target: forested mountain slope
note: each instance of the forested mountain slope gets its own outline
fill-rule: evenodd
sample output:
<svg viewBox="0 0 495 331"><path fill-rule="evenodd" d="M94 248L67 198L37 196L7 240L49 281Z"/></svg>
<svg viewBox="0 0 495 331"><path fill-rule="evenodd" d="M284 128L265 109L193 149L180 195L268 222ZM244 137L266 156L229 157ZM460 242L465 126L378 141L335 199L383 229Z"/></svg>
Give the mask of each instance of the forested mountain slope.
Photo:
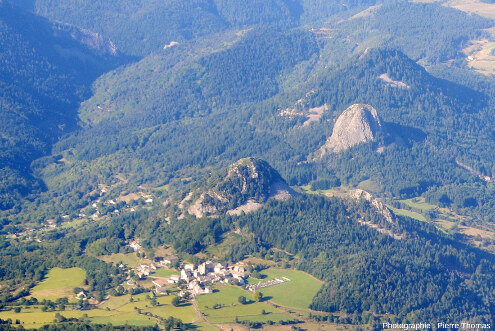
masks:
<svg viewBox="0 0 495 331"><path fill-rule="evenodd" d="M414 62L399 52L388 50L368 50L338 70L324 76L315 86L315 91L308 100L309 108L325 104L331 109L345 109L349 104L366 103L373 106L384 121L390 135L373 144L361 145L338 155L333 155L324 162L337 173L339 178L346 178L353 186L366 179L373 180L394 196L410 197L420 195L429 189L433 192L447 184L463 188L464 199L454 193L458 201L477 196L476 211L462 210L488 221L491 210L491 194L487 194L481 199L476 191L490 192L491 186L458 166L459 161L475 166L488 176L493 176L491 159L495 146L489 118L493 112L489 88L477 91L448 81L435 78ZM385 144L385 149L378 151L380 144ZM463 202L457 202L457 207L463 208ZM442 194L436 194L437 200Z"/></svg>
<svg viewBox="0 0 495 331"><path fill-rule="evenodd" d="M362 9L381 1L371 0L326 1L322 0L253 0L248 2L239 0L215 0L115 1L53 0L19 0L20 4L38 14L52 19L66 22L101 33L115 41L118 47L128 54L143 56L159 50L173 41L181 42L229 29L252 26L291 27L304 23L327 18L337 13Z"/></svg>
<svg viewBox="0 0 495 331"><path fill-rule="evenodd" d="M479 323L489 323L493 318L494 310L492 289L494 285L493 264L495 257L491 254L459 243L430 224L395 216L392 223L367 200L353 198L341 199L302 194L285 201L271 200L257 211L235 217L221 211L214 217L197 218L192 216L178 217L172 205L166 208L169 212L142 212L115 218L110 222L96 223L86 230L77 232L62 230L68 240L81 242L85 249L101 254L117 253L126 249L126 242L136 235L148 250L163 244L173 245L179 254L192 258L190 254L210 254L208 248L223 241L226 233L233 231L239 235L235 243L225 247L222 256L233 262L251 256L269 259L269 252L275 249L291 257L293 266L306 271L327 282L313 301L312 308L320 311L343 312L359 317L352 323L364 323L364 317L369 312L376 314L393 314L398 321L414 322L439 316ZM208 179L210 185L222 185L224 178L213 176ZM253 173L245 172L239 175L240 182L249 180ZM236 167L250 160L241 160L230 167ZM235 196L229 196L229 202L235 202ZM259 184L266 180L259 178ZM168 215L167 220L163 219L164 214Z"/></svg>
<svg viewBox="0 0 495 331"><path fill-rule="evenodd" d="M128 53L144 55L157 51L134 65L120 68L102 77L95 83L93 96L83 103L78 115L88 126L59 144L54 151L55 158L68 157L79 162L52 166L52 159L41 160L34 165L37 174L50 182L54 175L66 177L57 179L58 185L71 182L63 191L83 183L102 181L94 160L107 163L111 173L125 173L136 184L152 181L154 186L166 183L179 169L194 173L206 163L212 164L217 156L226 162L254 154L269 159L288 177L288 182L301 184L334 171L299 162L309 159L331 133L332 119L351 104L359 102L372 105L396 131L406 124L410 127L400 140L417 140L425 134L414 130L430 123L435 135L428 135L427 146L438 139L444 143L440 150L426 151L415 148L421 143L413 143L412 152L400 144L392 144L398 151L392 158L408 159L408 163L417 164L414 154L428 153L431 164L447 155L451 159L445 177L452 177L452 158L464 156L464 163L473 165L487 175L489 148L477 148L479 141L492 141L490 129L482 125L491 111L482 111L488 102L482 93L431 78L424 70L414 69L413 62L393 51L372 52L355 65L347 54L362 55L368 47L383 46L400 49L415 61L443 68L441 62L453 59L451 73L462 67L460 50L470 39L481 37L494 22L439 5L402 2L350 1L344 3L329 1L256 1L248 3L235 1L153 1L140 3L60 0L19 1L23 7L54 19L63 20L95 30L115 39ZM310 108L326 104L329 109L319 121L313 122L314 128L298 128L302 117L280 117L278 109L285 109L302 97ZM384 160L361 160L350 168L358 170L348 175L348 162L338 166L340 176L352 183L369 176L370 170L359 170ZM416 178L414 171L398 188L391 188L383 177L378 181L394 193L439 178ZM412 89L395 88L377 77L384 76L397 82L408 81ZM181 43L163 50L163 46L178 38ZM67 176L64 170L68 165L77 175ZM195 149L193 142L202 142L202 149ZM60 66L63 61L54 56L53 62ZM139 161L127 162L131 154ZM302 24L309 24L302 29L291 29ZM94 163L90 171L85 162ZM356 80L352 76L365 74ZM481 130L481 136L472 134Z"/></svg>
<svg viewBox="0 0 495 331"><path fill-rule="evenodd" d="M400 228L408 234L406 239L397 240L357 223L355 218L370 219L380 217L369 213L363 204L343 206L342 201L311 197L304 199L294 199L284 203L274 203L257 213L244 216L235 221L241 227L255 234L255 239L263 248L278 247L302 257L300 268L328 281L326 285L314 299L312 308L319 310L357 312L368 311L397 314L401 322L442 317L454 319L468 319L488 323L494 318L493 294L488 290L494 286L493 271L490 266L494 257L476 250L472 250L447 238L431 226L415 221L400 220Z"/></svg>
<svg viewBox="0 0 495 331"><path fill-rule="evenodd" d="M249 256L269 259L274 250L288 257L292 266L308 272L325 281L325 285L313 300L312 308L320 311L341 312L354 316L353 324L366 324L380 319L384 313L393 315L394 320L414 322L439 316L456 320L468 320L473 323L489 323L493 318L494 255L462 244L429 224L395 216L392 223L367 200L327 198L313 195L300 195L285 201L270 200L266 205L257 211L239 216L231 216L223 212L214 217L197 218L192 216L179 217L173 205L152 211L146 210L91 223L81 228L62 227L43 234L44 241L38 243L13 245L8 241L0 242L5 252L19 251L25 255L23 259L14 254L9 259L9 265L0 265L1 281L12 281L21 272L39 279L45 268L57 265L85 267L89 270L90 292L97 297L103 297L107 285L116 286L124 277L117 267L105 267L102 262L81 252L86 252L96 256L129 251L128 242L137 237L147 252L165 244L174 247L180 256L188 259L209 258L209 247L222 243L228 233L235 232L238 236L235 242L223 247L222 256L231 263ZM222 185L222 178L214 176L210 178L210 185ZM246 172L238 176L242 183L254 174ZM34 257L40 254L46 256L43 263ZM389 230L381 232L368 224L375 224L379 228ZM64 256L63 263L57 261L57 256ZM59 238L55 243L48 238ZM235 167L247 161L242 159ZM391 233L402 234L395 237Z"/></svg>
<svg viewBox="0 0 495 331"><path fill-rule="evenodd" d="M354 16L350 19L332 25L336 30L335 34L338 39L349 35L352 41L363 47L375 47L379 44L389 47L399 49L416 61L428 64L463 58L462 49L468 45L470 40L485 36L489 33L483 30L494 26L493 21L476 15L470 15L455 9L445 7L440 4L430 4L401 1L394 1L368 10L366 14Z"/></svg>
<svg viewBox="0 0 495 331"><path fill-rule="evenodd" d="M0 95L1 109L0 113L1 149L0 164L2 175L0 187L0 209L11 207L19 199L32 188L39 189L39 184L31 177L29 168L31 161L49 152L51 144L61 136L75 129L77 125L77 110L79 101L88 96L90 83L101 73L123 63L123 59L110 41L88 31L83 31L68 25L50 23L45 19L20 10L6 1L0 1L0 48L2 63L0 70Z"/></svg>
<svg viewBox="0 0 495 331"><path fill-rule="evenodd" d="M206 41L193 53L180 46L165 55L153 55L141 61L103 76L95 84L95 95L83 103L80 114L87 127L61 141L54 149L54 154L69 160L66 164L55 163L53 158L42 159L34 165L37 173L47 179L50 188L58 191L59 198L68 201L53 207L57 209L67 203L71 206L83 206L90 201L79 202L80 197L90 193L88 182L94 188L97 183L128 182L128 188L151 182L158 187L175 178L174 172L198 174L199 164L214 163L214 157L220 157L222 165L246 156L258 155L272 148L277 138L271 134L256 131L256 127L247 125L253 106L279 92L279 77L289 72L298 64L317 56L318 48L312 35L303 31L280 32L255 30L243 35L241 40L226 48L223 44L224 39L208 44L212 39ZM101 173L104 168L126 180Z"/></svg>
<svg viewBox="0 0 495 331"><path fill-rule="evenodd" d="M345 184L356 185L366 179L371 179L388 194L407 197L425 192L427 188L461 183L476 178L456 165L456 159L468 153L487 156L492 140L488 117L491 113L487 94L433 76L402 53L388 49L370 49L338 66L316 71L306 82L293 78L301 75L300 68L317 68L323 45L316 41L313 34L301 31L284 32L255 30L240 37L229 33L210 40L208 49L203 44L193 43L168 50L165 55L153 55L137 63L103 76L96 82L94 96L85 102L79 112L88 127L55 145L54 155L68 159L68 164L57 164L49 159L38 162L36 168L61 198L69 200L52 208L84 206L89 200L76 201L92 190L80 190L76 199L70 189L76 187L84 188L89 183L109 183L117 181L123 185L120 189L143 185L162 186L185 174L198 176L205 165L219 166L250 155L264 157L279 168L290 184L304 184L319 177L338 176ZM364 144L320 162L299 162L313 160L316 152L330 135L334 118L353 103L370 104L383 120L389 134L373 144ZM281 116L281 109L290 108L301 97L307 109L327 105L320 119L308 126L301 126L306 116ZM475 132L478 138L489 145L482 147L471 139ZM230 40L233 44L225 48L223 40ZM123 175L123 181L108 173ZM385 149L380 153L376 151L382 143ZM198 47L192 53L187 46Z"/></svg>

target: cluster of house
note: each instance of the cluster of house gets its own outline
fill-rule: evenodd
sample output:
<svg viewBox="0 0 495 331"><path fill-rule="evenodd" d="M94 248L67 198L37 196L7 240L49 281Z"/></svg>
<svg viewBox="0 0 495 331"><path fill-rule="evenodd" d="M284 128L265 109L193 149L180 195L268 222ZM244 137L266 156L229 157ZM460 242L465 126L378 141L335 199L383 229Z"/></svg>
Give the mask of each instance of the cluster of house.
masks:
<svg viewBox="0 0 495 331"><path fill-rule="evenodd" d="M180 266L180 275L171 275L166 281L162 279L157 279L153 280L153 284L156 285L156 294L162 294L166 292L165 286L183 281L187 286L189 293L193 296L212 293L211 284L218 283L236 283L240 285L245 285L245 269L243 265L237 264L233 266L229 266L224 263L215 263L208 261L197 266L190 264L184 264ZM179 294L181 295L185 295L185 291Z"/></svg>
<svg viewBox="0 0 495 331"><path fill-rule="evenodd" d="M172 275L167 278L155 277L151 276L152 283L155 285L155 293L159 295L168 293L167 286L181 282L187 285L188 293L194 296L204 294L212 293L211 285L215 283L235 283L239 285L245 285L246 274L244 265L240 263L230 266L225 263L216 263L208 261L196 266L193 264L183 264L179 266L180 275ZM148 278L157 268L164 267L169 267L178 261L178 257L174 256L168 256L163 258L156 258L155 263L147 264L142 264L135 268L136 275L141 279ZM135 249L141 248L138 243L134 241L128 244ZM127 285L135 285L135 283L130 277L127 281ZM185 295L185 292L181 292L181 296Z"/></svg>
<svg viewBox="0 0 495 331"><path fill-rule="evenodd" d="M165 258L155 259L158 263L142 264L133 269L134 270L139 279L144 279L149 276L160 267L168 267L174 262L178 260L178 257L174 256L170 256ZM141 246L135 241L131 241L128 245L136 251L141 250ZM120 264L119 267L124 269L124 265ZM131 286L132 281L127 283Z"/></svg>
<svg viewBox="0 0 495 331"><path fill-rule="evenodd" d="M192 264L184 264L181 269L180 279L186 283L192 295L196 295L212 293L211 288L207 285L219 282L227 283L231 283L235 282L240 285L245 285L245 269L243 265L239 265L229 266L224 263L214 263L210 261L203 263L196 267Z"/></svg>
<svg viewBox="0 0 495 331"><path fill-rule="evenodd" d="M137 267L136 272L137 270L137 276L140 278L138 279L143 279L150 275L151 273L157 269L157 268L153 263L151 264L142 264Z"/></svg>
<svg viewBox="0 0 495 331"><path fill-rule="evenodd" d="M134 240L130 242L129 245L135 252L140 250L143 247L136 241Z"/></svg>

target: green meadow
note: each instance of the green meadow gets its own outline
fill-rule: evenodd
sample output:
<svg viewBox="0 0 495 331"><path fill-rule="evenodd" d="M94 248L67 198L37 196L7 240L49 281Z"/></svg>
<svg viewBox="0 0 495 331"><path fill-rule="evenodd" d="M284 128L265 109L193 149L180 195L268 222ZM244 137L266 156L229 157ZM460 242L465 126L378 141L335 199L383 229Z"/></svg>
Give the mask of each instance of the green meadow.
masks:
<svg viewBox="0 0 495 331"><path fill-rule="evenodd" d="M126 253L128 254L120 253L115 253L115 254L100 256L98 258L103 261L109 263L117 264L118 263L122 263L130 267L135 267L139 265L140 263L140 258L137 257L136 253Z"/></svg>
<svg viewBox="0 0 495 331"><path fill-rule="evenodd" d="M171 269L158 268L158 269L154 271L152 276L161 277L169 277L173 275L178 275L180 274L177 270Z"/></svg>
<svg viewBox="0 0 495 331"><path fill-rule="evenodd" d="M323 285L323 282L304 272L295 270L281 269L274 269L270 268L261 272L262 275L266 275L265 280L285 277L291 280L271 287L264 288L260 290L267 299L269 299L275 303L288 307L301 308L305 309L309 307L314 297Z"/></svg>
<svg viewBox="0 0 495 331"><path fill-rule="evenodd" d="M56 267L49 271L45 279L31 290L31 295L39 299L50 299L52 300L63 297L74 297L74 288L79 287L83 287L86 276L85 270L78 268L74 268L64 269Z"/></svg>
<svg viewBox="0 0 495 331"><path fill-rule="evenodd" d="M246 320L260 322L286 320L294 319L291 316L265 302L254 302L252 299L252 294L247 291L235 286L229 285L221 285L215 293L207 295L200 296L196 299L200 310L211 323L230 323L235 321L236 317L240 320ZM240 296L245 296L248 300L247 304L242 304L237 301Z"/></svg>
<svg viewBox="0 0 495 331"><path fill-rule="evenodd" d="M0 312L0 318L6 320L10 318L14 321L18 319L24 327L36 328L46 324L54 324L55 316L58 313L67 318L89 319L92 323L105 324L110 323L114 325L156 325L159 321L155 318L144 314L149 313L164 318L172 316L180 319L187 323L193 322L197 316L191 303L187 303L175 308L171 303L173 296L165 296L157 298L157 305L153 306L148 298L152 294L148 293L143 293L133 296L127 295L116 297L112 297L100 305L95 309L85 311L71 310L71 306L67 306L67 310L61 311L53 311L41 312L41 305L22 308L21 313L16 313L12 310ZM140 310L141 314L137 311Z"/></svg>
<svg viewBox="0 0 495 331"><path fill-rule="evenodd" d="M404 203L410 207L424 212L432 210L436 208L437 208L437 206L432 204L427 203L424 197L418 197L414 198L406 199L402 200L398 200Z"/></svg>
<svg viewBox="0 0 495 331"><path fill-rule="evenodd" d="M389 205L386 206L391 210L397 215L401 216L405 216L421 221L426 222L426 218L421 214L416 212L404 209L401 209L395 208Z"/></svg>
<svg viewBox="0 0 495 331"><path fill-rule="evenodd" d="M233 323L237 320L242 321L262 322L286 320L294 320L293 316L284 311L284 308L276 308L273 304L296 309L307 309L323 283L302 271L270 268L260 272L264 276L262 280L251 278L250 283L285 277L291 280L261 290L265 299L260 302L255 302L252 298L252 294L240 287L225 284L216 286L214 293L200 296L196 298L199 310L209 322L216 324ZM21 312L17 313L12 310L0 311L0 319L20 320L24 327L36 328L46 324L53 324L57 313L67 318L87 319L93 323L120 325L154 325L159 323L159 318L167 318L171 316L181 319L184 323L192 323L197 320L198 316L192 304L188 302L176 307L172 305L173 295L157 297L155 307L151 301L152 293L143 293L136 295L112 296L103 302L94 309L85 311L72 310L72 305L66 306L66 310L41 312L42 305L21 308ZM60 297L68 297L73 299L75 287L83 286L86 274L84 270L79 268L62 269L58 268L52 268L44 280L32 290L32 295L40 299L47 299L54 300ZM166 277L178 272L170 269L158 269L155 275ZM208 330L212 327L203 321L196 325L200 329ZM238 302L239 296L245 296L248 302L244 305ZM147 316L148 312L157 317ZM118 259L116 253L112 259ZM123 256L118 256L119 261Z"/></svg>

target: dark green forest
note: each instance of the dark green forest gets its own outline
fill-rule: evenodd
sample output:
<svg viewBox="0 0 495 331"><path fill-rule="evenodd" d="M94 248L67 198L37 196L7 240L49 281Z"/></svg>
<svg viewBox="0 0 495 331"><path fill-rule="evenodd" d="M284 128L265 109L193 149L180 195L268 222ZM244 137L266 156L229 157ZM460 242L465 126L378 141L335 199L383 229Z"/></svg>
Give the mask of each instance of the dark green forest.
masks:
<svg viewBox="0 0 495 331"><path fill-rule="evenodd" d="M487 322L493 319L494 308L492 294L489 289L493 286L492 272L493 256L478 250L473 250L446 237L432 226L405 219L400 220L400 228L408 234L407 239L397 240L357 224L349 214L359 215L364 219L378 217L367 213L361 205L346 207L337 200L328 200L321 198L308 198L304 200L295 199L287 203L276 203L258 213L242 217L237 221L240 227L254 233L256 242L267 248L280 247L303 258L298 267L328 281L326 285L313 300L312 308L317 310L354 312L371 311L377 313L392 312L402 321L417 321L423 319L433 319L439 316L455 319L460 315Z"/></svg>
<svg viewBox="0 0 495 331"><path fill-rule="evenodd" d="M5 1L0 1L0 56L2 64L0 68L0 123L1 139L0 166L2 175L0 181L0 209L8 209L16 205L18 200L31 191L40 192L45 185L31 175L30 165L32 161L50 152L51 146L57 139L77 128L77 110L79 101L90 96L89 84L100 74L125 62L125 58L119 55L106 54L104 50L96 50L70 36L81 32L74 27L52 23L43 18L22 11ZM63 55L72 52L79 55ZM87 57L83 61L78 56Z"/></svg>

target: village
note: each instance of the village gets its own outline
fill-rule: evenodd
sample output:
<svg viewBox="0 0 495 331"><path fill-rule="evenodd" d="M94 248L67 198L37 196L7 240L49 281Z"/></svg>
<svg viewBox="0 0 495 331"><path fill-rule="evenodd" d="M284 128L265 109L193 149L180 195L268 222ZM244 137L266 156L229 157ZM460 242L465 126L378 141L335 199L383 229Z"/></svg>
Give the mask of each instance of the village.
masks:
<svg viewBox="0 0 495 331"><path fill-rule="evenodd" d="M240 263L230 266L225 263L216 263L209 261L197 265L186 263L180 264L178 269L181 274L174 274L167 277L159 277L153 276L153 272L159 268L169 268L178 261L178 257L174 256L168 256L155 263L147 264L142 264L135 268L135 272L139 279L151 279L152 283L155 287L154 291L156 295L164 295L168 294L167 287L171 285L178 285L182 289L179 293L179 297L194 297L200 295L213 293L211 285L218 283L233 284L243 286L246 284L246 273L244 265ZM129 286L135 284L130 278L127 282Z"/></svg>

